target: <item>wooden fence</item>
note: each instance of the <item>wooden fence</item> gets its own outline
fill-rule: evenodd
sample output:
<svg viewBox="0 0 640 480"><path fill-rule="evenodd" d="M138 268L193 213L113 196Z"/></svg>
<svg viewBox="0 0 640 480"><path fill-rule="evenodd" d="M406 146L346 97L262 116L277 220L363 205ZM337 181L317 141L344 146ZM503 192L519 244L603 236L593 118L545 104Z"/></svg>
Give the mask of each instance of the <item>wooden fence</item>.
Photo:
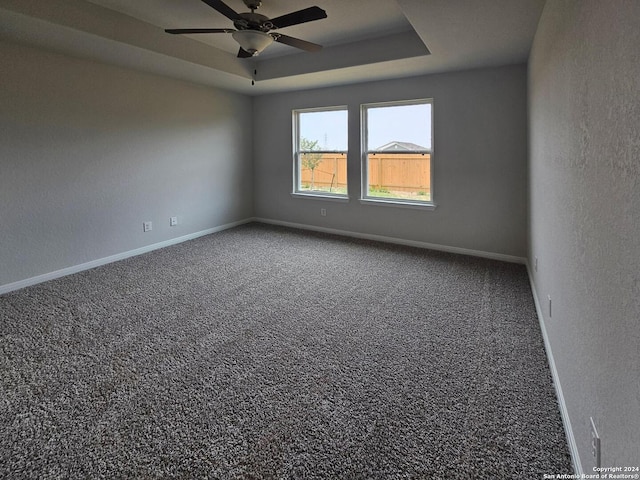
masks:
<svg viewBox="0 0 640 480"><path fill-rule="evenodd" d="M322 158L312 173L310 168L301 168L301 185L305 188L327 191L333 191L347 188L347 158L346 154L323 154Z"/></svg>
<svg viewBox="0 0 640 480"><path fill-rule="evenodd" d="M430 177L431 173L430 164L430 154L412 153L390 154L378 153L369 155L368 162L368 178L370 187L375 189L402 192L423 192L430 195Z"/></svg>
<svg viewBox="0 0 640 480"><path fill-rule="evenodd" d="M412 153L408 152L389 154L382 153L370 154L368 160L368 177L370 188L392 192L421 192L430 196L431 175L430 154ZM347 165L346 154L324 154L313 172L308 168L301 168L301 185L305 188L310 188L327 191L346 188L347 183Z"/></svg>

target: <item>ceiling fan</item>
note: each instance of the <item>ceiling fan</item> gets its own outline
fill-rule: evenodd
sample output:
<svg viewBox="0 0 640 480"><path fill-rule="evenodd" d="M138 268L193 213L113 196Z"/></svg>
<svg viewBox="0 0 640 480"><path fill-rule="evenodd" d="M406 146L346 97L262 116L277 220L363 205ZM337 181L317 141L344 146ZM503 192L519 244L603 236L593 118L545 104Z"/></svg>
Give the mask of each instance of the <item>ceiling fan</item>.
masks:
<svg viewBox="0 0 640 480"><path fill-rule="evenodd" d="M252 12L238 13L220 0L201 0L206 4L228 18L233 21L234 29L226 28L165 29L167 33L178 34L232 33L233 38L241 45L237 57L242 58L256 56L274 41L310 52L321 50L323 46L279 33L269 33L270 31L290 26L326 18L327 14L324 10L316 6L303 9L271 19L254 11L262 4L262 0L242 0L246 6Z"/></svg>

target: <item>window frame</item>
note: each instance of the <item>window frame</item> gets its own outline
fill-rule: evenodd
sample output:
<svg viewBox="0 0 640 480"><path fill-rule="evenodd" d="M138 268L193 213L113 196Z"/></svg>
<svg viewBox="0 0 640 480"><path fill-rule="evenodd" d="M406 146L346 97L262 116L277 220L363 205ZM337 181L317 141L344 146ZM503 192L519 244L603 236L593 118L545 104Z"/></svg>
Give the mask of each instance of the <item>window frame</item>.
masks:
<svg viewBox="0 0 640 480"><path fill-rule="evenodd" d="M434 98L421 98L419 99L366 103L360 105L361 154L361 194L360 203L372 205L383 205L396 207L415 208L433 210L436 206L434 192L434 180L433 176L434 164ZM369 165L368 158L370 154L393 154L393 151L388 151L368 150L368 117L367 113L370 108L402 106L408 106L412 105L431 105L431 144L429 149L414 151L410 151L410 153L422 154L430 154L429 168L430 178L430 200L419 200L388 197L378 197L369 194ZM408 152L404 151L397 154Z"/></svg>
<svg viewBox="0 0 640 480"><path fill-rule="evenodd" d="M338 201L349 201L348 164L349 142L348 125L349 109L347 105L338 105L334 106L294 109L292 110L293 148L293 187L291 195L294 197L311 198L319 198ZM301 190L301 154L306 152L300 152L300 114L304 113L323 112L329 112L332 111L344 111L347 115L347 150L314 150L313 153L326 154L343 154L347 160L347 190L345 194L315 190Z"/></svg>

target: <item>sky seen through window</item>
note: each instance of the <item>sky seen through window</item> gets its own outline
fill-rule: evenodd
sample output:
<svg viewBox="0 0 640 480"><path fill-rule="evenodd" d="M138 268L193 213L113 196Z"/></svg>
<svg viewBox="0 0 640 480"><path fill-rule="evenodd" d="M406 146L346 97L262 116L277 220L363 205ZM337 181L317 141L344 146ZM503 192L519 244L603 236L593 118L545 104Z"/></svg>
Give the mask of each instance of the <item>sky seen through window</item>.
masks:
<svg viewBox="0 0 640 480"><path fill-rule="evenodd" d="M367 149L373 150L393 141L414 143L427 149L431 149L431 104L420 104L416 105L402 105L374 107L368 107L368 136ZM313 141L318 141L318 145L321 150L333 150L344 151L348 150L347 111L343 110L334 111L319 111L301 112L299 116L300 136Z"/></svg>

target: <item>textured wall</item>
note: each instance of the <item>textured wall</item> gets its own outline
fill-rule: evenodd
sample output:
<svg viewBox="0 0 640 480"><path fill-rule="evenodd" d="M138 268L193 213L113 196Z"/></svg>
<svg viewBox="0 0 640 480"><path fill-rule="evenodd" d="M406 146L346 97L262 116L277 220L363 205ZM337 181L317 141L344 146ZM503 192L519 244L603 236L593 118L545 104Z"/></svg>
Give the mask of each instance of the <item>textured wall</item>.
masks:
<svg viewBox="0 0 640 480"><path fill-rule="evenodd" d="M0 43L0 238L0 285L6 284L242 219L252 215L251 98L5 43ZM154 231L142 233L142 221L154 221ZM169 216L178 216L180 225L169 228Z"/></svg>
<svg viewBox="0 0 640 480"><path fill-rule="evenodd" d="M534 275L538 297L544 299L545 325L549 335L584 473L592 473L593 463L590 450L589 416L595 418L602 440L602 463L607 466L640 465L640 82L640 1L548 0L536 36L529 66L530 142L530 262L538 257L538 270ZM547 294L552 296L553 309L551 318L546 308Z"/></svg>
<svg viewBox="0 0 640 480"><path fill-rule="evenodd" d="M257 216L276 220L398 238L522 257L526 257L526 158L527 152L526 103L526 66L503 67L281 94L261 96L254 100L254 117L265 120L256 125L254 137L255 175L255 207ZM358 201L360 193L360 104L418 98L434 98L434 190L437 209L430 211L384 206L363 205ZM350 200L347 204L291 197L292 185L292 109L337 105L349 105L349 145L348 172ZM327 217L320 217L320 208L327 208Z"/></svg>

